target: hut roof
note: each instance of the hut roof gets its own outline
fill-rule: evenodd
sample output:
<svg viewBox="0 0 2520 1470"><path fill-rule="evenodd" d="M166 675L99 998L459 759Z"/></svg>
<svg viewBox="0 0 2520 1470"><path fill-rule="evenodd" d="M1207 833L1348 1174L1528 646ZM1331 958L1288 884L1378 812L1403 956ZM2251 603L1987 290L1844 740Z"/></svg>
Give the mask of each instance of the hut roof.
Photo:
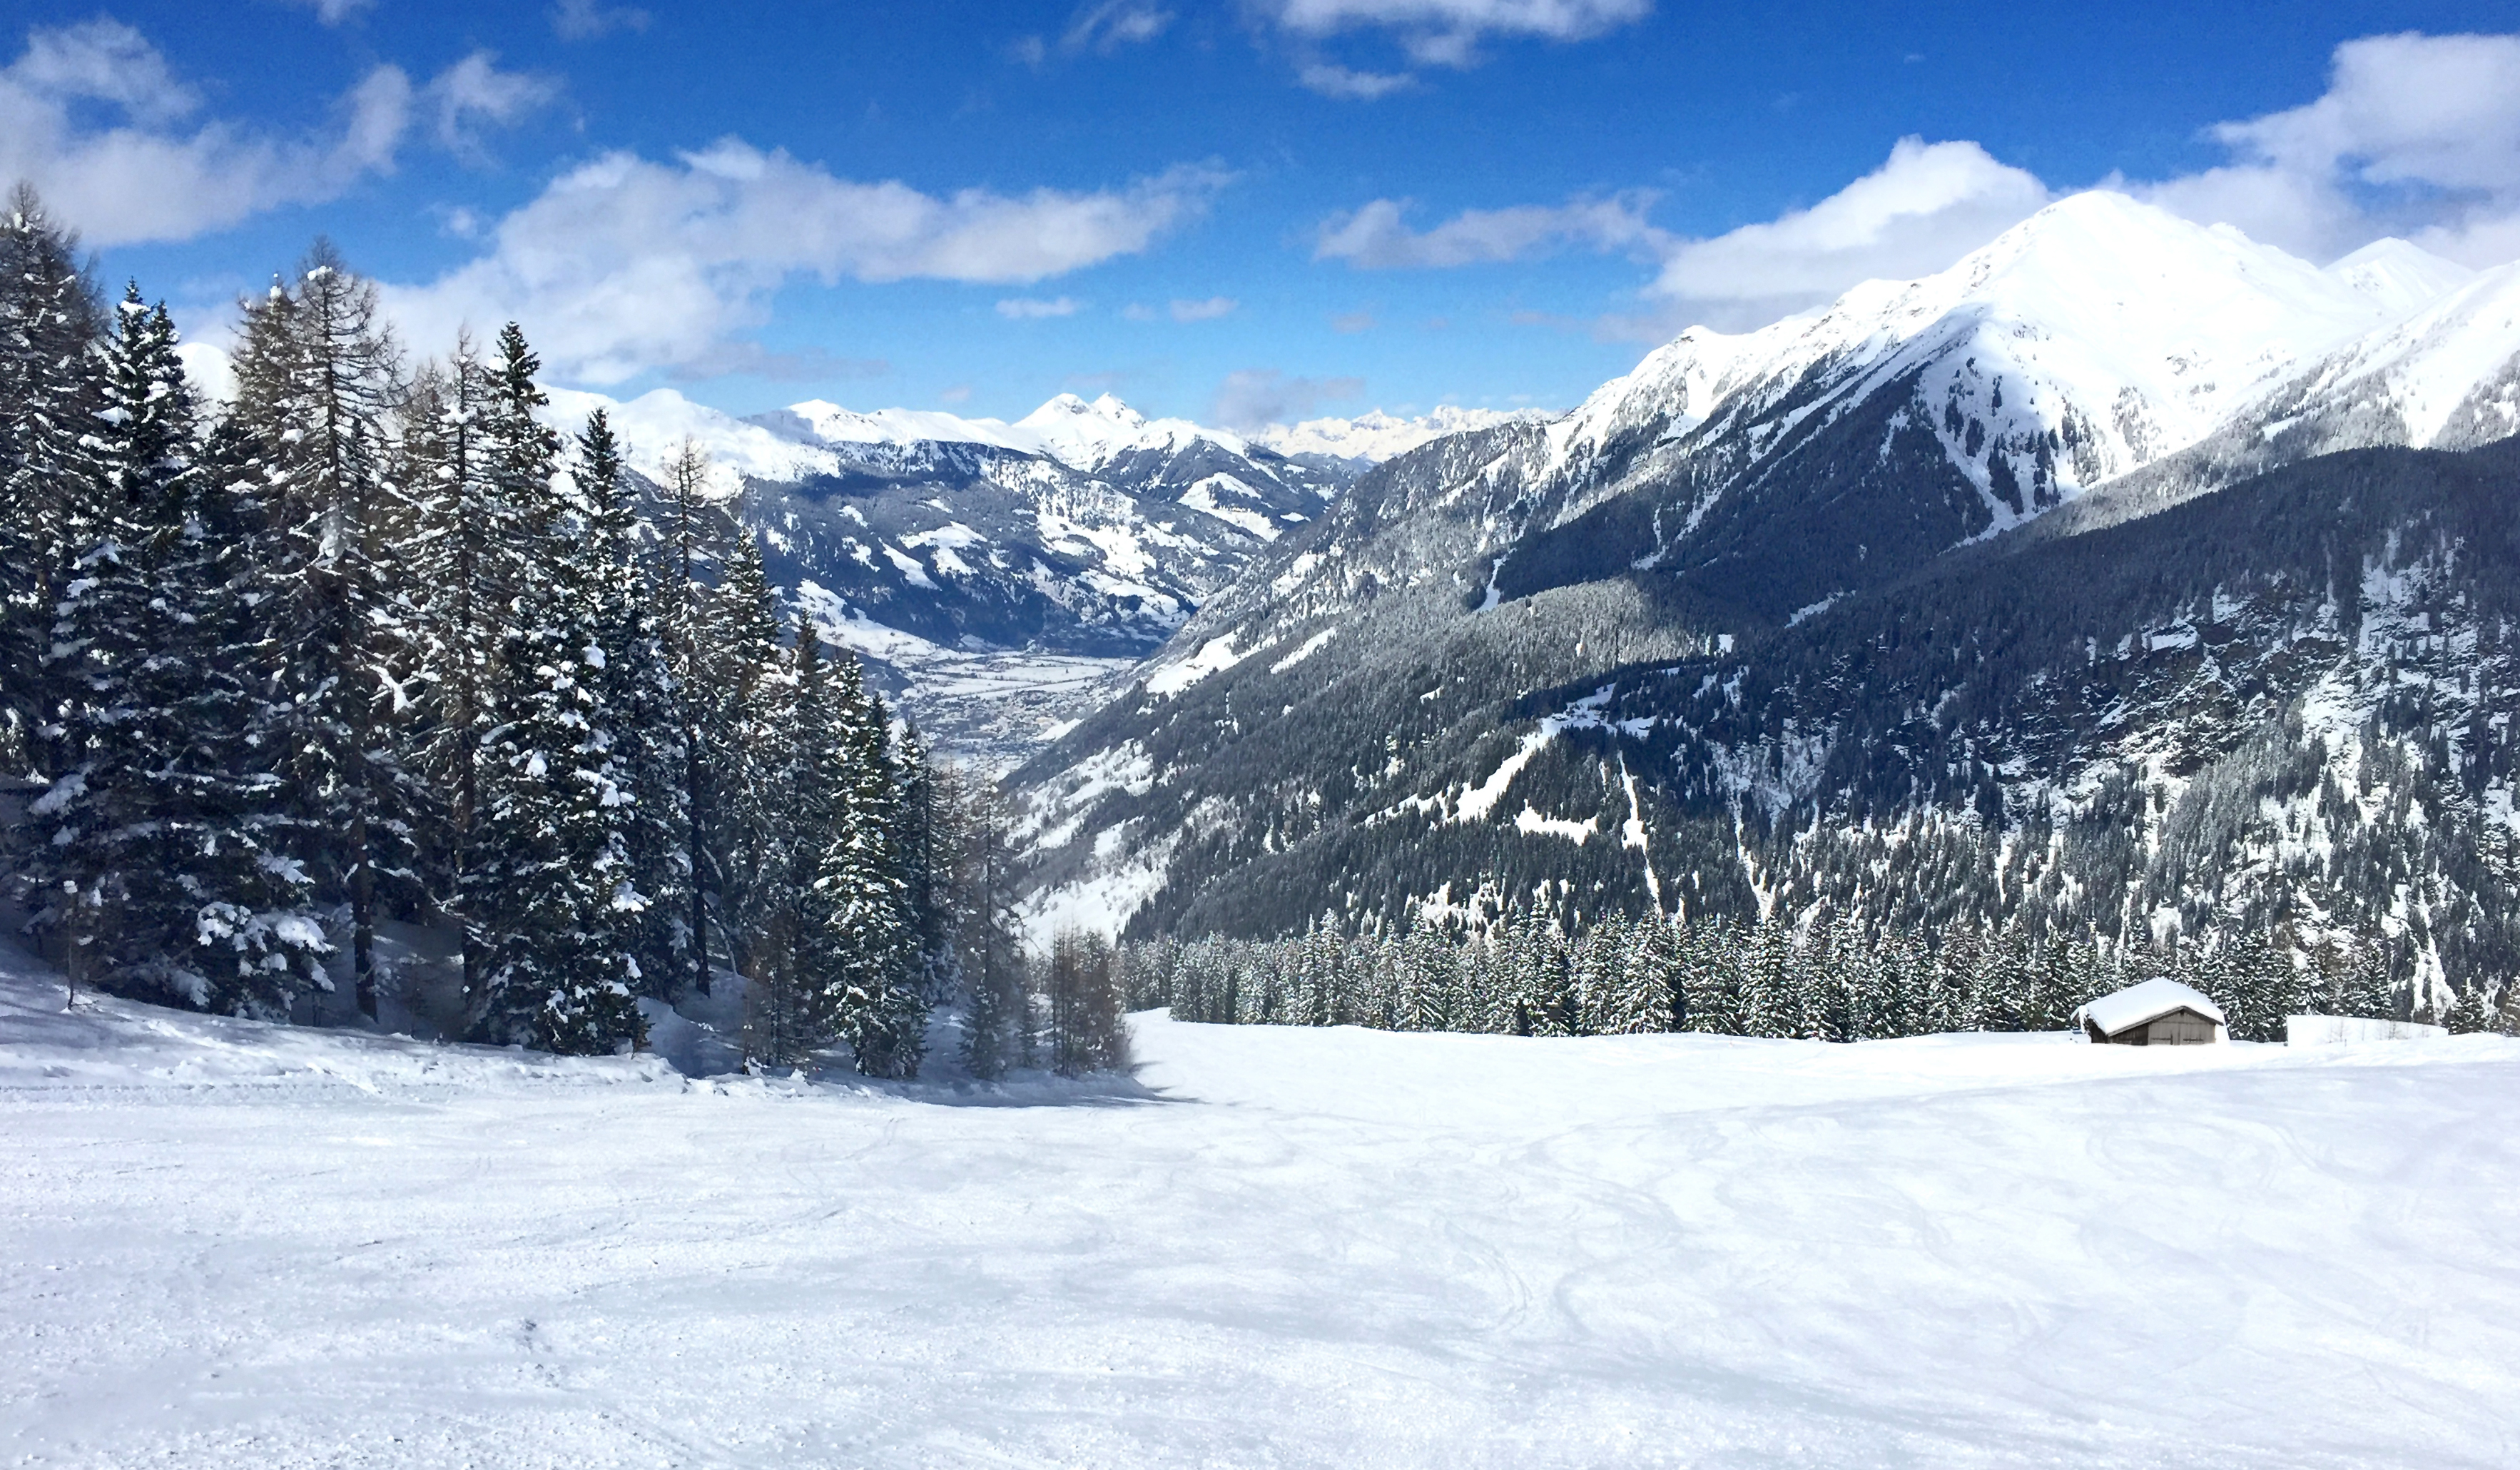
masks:
<svg viewBox="0 0 2520 1470"><path fill-rule="evenodd" d="M2095 1026L2102 1034L2113 1035L2181 1009L2190 1010L2221 1025L2228 1024L2222 1009L2202 992L2168 978L2155 978L2093 1001L2078 1010L2076 1019Z"/></svg>

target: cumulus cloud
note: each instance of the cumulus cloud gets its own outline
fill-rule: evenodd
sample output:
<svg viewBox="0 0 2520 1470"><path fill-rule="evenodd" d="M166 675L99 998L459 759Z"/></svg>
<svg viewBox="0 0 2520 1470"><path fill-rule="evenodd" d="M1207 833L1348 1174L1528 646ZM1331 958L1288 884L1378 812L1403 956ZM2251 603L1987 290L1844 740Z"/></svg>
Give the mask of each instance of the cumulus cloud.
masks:
<svg viewBox="0 0 2520 1470"><path fill-rule="evenodd" d="M1658 253L1670 240L1643 217L1651 196L1635 192L1608 199L1577 200L1562 206L1530 206L1465 210L1424 232L1412 231L1403 218L1408 202L1382 199L1325 222L1316 239L1315 259L1343 259L1363 269L1452 267L1523 259L1570 246L1604 251L1628 250Z"/></svg>
<svg viewBox="0 0 2520 1470"><path fill-rule="evenodd" d="M1080 303L1071 297L1062 296L1049 299L1020 298L998 300L995 308L1000 316L1012 320L1033 320L1072 316L1080 309Z"/></svg>
<svg viewBox="0 0 2520 1470"><path fill-rule="evenodd" d="M731 139L661 163L628 152L609 153L564 174L493 227L490 252L428 285L389 291L389 302L415 343L450 341L457 326L518 319L560 375L600 386L708 360L725 344L765 320L772 294L792 277L885 282L916 278L1006 285L1028 284L1148 249L1157 237L1200 212L1227 177L1213 168L1185 166L1123 187L1084 193L1042 189L1014 196L976 189L936 197L898 182L851 181L787 155Z"/></svg>
<svg viewBox="0 0 2520 1470"><path fill-rule="evenodd" d="M2231 154L2222 165L2166 180L2100 180L2204 224L2227 224L2319 262L2391 233L2474 266L2520 258L2520 35L2396 35L2361 38L2337 47L2326 90L2306 105L2213 126L2205 134ZM1867 278L1908 279L1941 270L2052 201L2063 191L1967 141L1900 140L1880 166L1815 204L1709 238L1677 238L1648 222L1649 196L1464 211L1420 232L1408 227L1403 201L1377 200L1322 225L1314 254L1367 268L1444 267L1527 258L1559 248L1630 251L1657 262L1640 311L1604 316L1589 325L1607 337L1660 339L1692 322L1740 331L1826 301Z"/></svg>
<svg viewBox="0 0 2520 1470"><path fill-rule="evenodd" d="M575 41L596 39L619 30L645 31L652 21L649 11L633 7L606 7L597 0L559 0L550 13L551 24L556 35L564 40Z"/></svg>
<svg viewBox="0 0 2520 1470"><path fill-rule="evenodd" d="M1912 137L1900 140L1883 165L1812 207L1707 239L1673 242L1665 252L1653 294L1695 310L1691 318L1719 326L1753 325L1829 299L1865 278L1904 279L1941 270L2050 202L2052 194L2034 174L2000 162L1974 142L1928 143Z"/></svg>
<svg viewBox="0 0 2520 1470"><path fill-rule="evenodd" d="M2410 33L2362 38L2336 48L2327 91L2307 105L2211 128L2210 135L2233 154L2228 164L2187 176L2148 183L2115 182L2189 217L2234 224L2252 235L2316 258L2329 257L2393 229L2470 265L2500 263L2520 253L2520 35L2426 35Z"/></svg>
<svg viewBox="0 0 2520 1470"><path fill-rule="evenodd" d="M101 18L71 26L33 30L22 55L0 71L0 179L26 179L94 245L181 240L230 226L266 209L335 199L367 174L390 172L417 117L426 116L438 141L465 153L477 152L482 127L509 124L556 94L552 82L498 70L488 53L474 53L420 88L396 66L377 66L335 103L333 124L315 135L276 138L202 113L201 99L140 31Z"/></svg>
<svg viewBox="0 0 2520 1470"><path fill-rule="evenodd" d="M1642 19L1651 11L1651 0L1258 0L1259 12L1282 30L1314 41L1367 28L1389 32L1417 64L1458 68L1473 64L1479 42L1490 36L1573 41L1589 39Z"/></svg>
<svg viewBox="0 0 2520 1470"><path fill-rule="evenodd" d="M1230 373L1216 391L1209 420L1232 429L1244 430L1292 421L1312 412L1319 403L1354 400L1364 393L1364 380L1352 377L1314 379L1288 376L1276 369L1250 369Z"/></svg>

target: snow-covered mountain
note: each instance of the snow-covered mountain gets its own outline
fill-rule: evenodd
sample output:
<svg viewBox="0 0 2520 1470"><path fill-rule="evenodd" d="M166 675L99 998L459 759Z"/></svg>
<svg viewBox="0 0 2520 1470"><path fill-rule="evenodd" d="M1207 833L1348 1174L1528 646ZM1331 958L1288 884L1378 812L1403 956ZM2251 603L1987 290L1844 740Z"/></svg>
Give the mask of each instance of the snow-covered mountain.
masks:
<svg viewBox="0 0 2520 1470"><path fill-rule="evenodd" d="M2484 574L2441 570L2476 489L2441 490L2404 457L2293 479L2249 500L2298 524L2261 528L2238 511L2206 519L2222 550L2192 564L2176 517L2083 540L2113 523L2340 447L2485 444L2520 426L2520 322L2510 269L2476 274L2391 241L2323 267L2110 194L2064 200L1934 277L1860 286L1825 309L1744 335L1690 330L1554 423L1507 423L1442 439L1371 470L1314 525L1278 542L1188 623L1132 688L1018 774L1036 812L1043 911L1266 934L1334 907L1351 916L1460 902L1469 886L1581 883L1601 902L1674 901L1684 881L1716 912L1770 904L1766 824L1832 820L1979 824L2043 808L2118 822L2111 782L2152 781L2154 806L2107 841L2160 841L2174 797L2223 803L2259 765L2201 778L2251 737L2276 742L2248 760L2338 761L2382 748L2346 735L2376 711L2394 628L2448 628L2422 589ZM2371 547L2370 586L2306 587L2324 517L2337 544ZM2247 623L2250 648L2224 648L2236 600L2261 594L2298 611ZM2333 498L2358 473L2406 486L2376 499ZM2163 666L2077 673L2119 645ZM2520 703L2515 686L2464 693L2480 710ZM1794 696L1729 714L1765 679ZM2389 820L2373 816L2352 841L2386 850ZM1878 682L1892 656L1916 666L1898 689ZM2193 899L2173 874L2147 902ZM2446 873L2466 858L2397 854ZM2071 661L2043 641L2079 627ZM1910 649L1930 623L1936 662ZM2004 568L2003 596L1973 590Z"/></svg>
<svg viewBox="0 0 2520 1470"><path fill-rule="evenodd" d="M836 641L855 649L915 715L951 745L997 760L1024 755L1086 709L1274 540L1312 522L1363 468L1364 456L1286 454L1254 439L1177 419L1148 420L1115 397L1058 396L1015 423L899 408L861 413L816 399L740 420L662 389L623 403L584 392L555 391L553 419L572 428L597 407L608 410L635 468L654 479L686 440L708 455L713 493L763 541L773 574Z"/></svg>
<svg viewBox="0 0 2520 1470"><path fill-rule="evenodd" d="M1544 422L1555 416L1540 409L1499 410L1441 405L1425 415L1405 418L1374 411L1352 418L1324 417L1286 425L1271 425L1255 434L1255 440L1292 458L1315 453L1370 466L1442 437L1515 422Z"/></svg>
<svg viewBox="0 0 2520 1470"><path fill-rule="evenodd" d="M1625 546L1636 557L1686 564L1692 532L1727 556L1744 551L1736 524L1745 514L1796 542L1833 538L1910 563L1964 538L2003 530L2202 439L2358 337L2387 328L2465 273L2399 241L2320 269L2224 226L2204 227L2120 195L2091 192L2053 205L1941 273L1912 282L1866 282L1822 311L1740 336L1691 329L1548 429L1537 487L1554 493L1542 528L1570 525L1614 498L1629 498ZM1836 589L1803 579L1782 607L1798 608ZM1860 571L1831 556L1811 573L1856 579ZM1863 528L1906 529L1891 549Z"/></svg>

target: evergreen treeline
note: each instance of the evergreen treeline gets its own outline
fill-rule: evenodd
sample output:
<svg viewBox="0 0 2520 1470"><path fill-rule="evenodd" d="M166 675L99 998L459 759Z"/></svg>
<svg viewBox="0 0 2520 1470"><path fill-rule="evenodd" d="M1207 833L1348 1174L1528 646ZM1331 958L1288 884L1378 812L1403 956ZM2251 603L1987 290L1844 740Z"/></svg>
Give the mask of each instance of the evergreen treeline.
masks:
<svg viewBox="0 0 2520 1470"><path fill-rule="evenodd" d="M400 921L459 936L463 1031L477 1038L578 1053L625 1050L644 1038L639 997L672 1001L729 967L747 980L747 1049L780 1066L836 1042L870 1075L907 1077L920 1067L929 1006L956 990L966 967L1030 1006L1011 930L1004 823L894 722L850 657L788 625L753 541L700 496L706 465L687 448L657 487L632 476L602 413L570 440L545 427L537 358L516 326L413 369L380 315L377 290L320 243L293 277L242 303L233 402L213 406L189 386L168 313L132 289L109 302L77 260L75 241L22 186L0 224L0 758L25 778L13 865L35 931L78 985L212 1011L278 1018L344 976L369 1018L379 1014L381 923ZM1010 1043L981 1028L981 1070Z"/></svg>
<svg viewBox="0 0 2520 1470"><path fill-rule="evenodd" d="M2249 935L2163 953L2009 927L1954 926L1928 937L1908 929L1871 930L1848 916L1805 926L1606 916L1578 933L1516 908L1480 933L1459 924L1422 923L1352 936L1318 921L1301 936L1277 941L1158 939L1125 945L1120 963L1132 1008L1169 1007L1176 1020L1221 1024L1351 1025L1389 1030L1566 1036L1677 1031L1842 1042L1955 1032L2069 1030L2078 1007L2126 986L2167 974L2216 999L2235 1039L2281 1040L2287 1014L2393 1017L2398 1007L2382 957L2328 945L2302 956L2275 937ZM2520 1006L2490 1013L2478 996L2442 1019L2459 1031L2520 1030Z"/></svg>

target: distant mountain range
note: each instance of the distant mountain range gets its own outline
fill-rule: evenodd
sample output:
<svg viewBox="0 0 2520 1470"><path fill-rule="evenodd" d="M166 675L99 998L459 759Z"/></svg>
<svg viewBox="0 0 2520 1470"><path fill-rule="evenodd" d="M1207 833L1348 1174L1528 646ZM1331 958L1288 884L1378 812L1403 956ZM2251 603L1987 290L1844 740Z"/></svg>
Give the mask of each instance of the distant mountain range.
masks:
<svg viewBox="0 0 2520 1470"><path fill-rule="evenodd" d="M1238 934L1537 902L1572 918L1609 908L1805 916L1820 905L1917 923L1957 913L2150 936L2246 922L2387 943L2408 984L2458 981L2518 959L2510 717L2520 707L2508 630L2520 626L2520 490L2508 438L2520 426L2520 265L2477 273L2389 240L2323 268L2117 195L2063 200L1935 277L1860 286L1823 310L1742 335L1690 330L1561 418L1458 432L1391 458L1261 549L1108 704L1024 766L1041 920Z"/></svg>
<svg viewBox="0 0 2520 1470"><path fill-rule="evenodd" d="M624 403L584 392L556 391L553 417L570 425L602 406L631 449L634 466L652 477L687 439L709 455L718 497L764 544L773 577L832 639L857 651L883 684L943 743L997 764L1031 752L1154 651L1215 592L1231 584L1262 548L1310 522L1370 464L1449 432L1517 421L1512 414L1446 408L1425 419L1319 420L1246 436L1176 419L1148 420L1114 397L1057 396L1015 423L899 408L861 413L817 399L739 420L662 389Z"/></svg>

